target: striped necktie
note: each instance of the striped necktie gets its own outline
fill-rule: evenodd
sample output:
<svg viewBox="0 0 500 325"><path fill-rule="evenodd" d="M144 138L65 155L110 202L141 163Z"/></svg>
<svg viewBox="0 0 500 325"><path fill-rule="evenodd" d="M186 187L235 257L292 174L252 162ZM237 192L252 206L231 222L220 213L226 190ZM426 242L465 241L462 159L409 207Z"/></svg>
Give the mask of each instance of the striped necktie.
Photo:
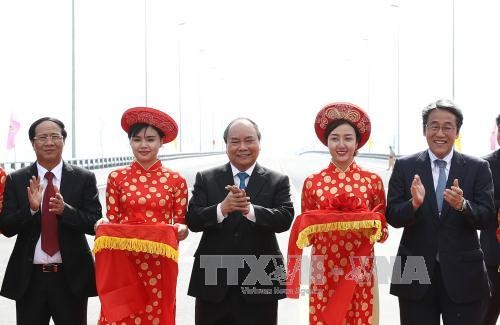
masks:
<svg viewBox="0 0 500 325"><path fill-rule="evenodd" d="M437 160L433 161L439 169L439 173L438 182L436 188L436 194L437 204L439 212L441 212L443 203L443 197L447 179L446 174L446 168L447 162L443 160Z"/></svg>
<svg viewBox="0 0 500 325"><path fill-rule="evenodd" d="M55 197L55 191L53 183L54 174L51 171L46 172L44 177L47 179L47 184L43 196L41 216L41 246L42 250L50 256L53 256L59 250L58 233L58 226L57 219L55 213L49 211L49 206L50 198Z"/></svg>
<svg viewBox="0 0 500 325"><path fill-rule="evenodd" d="M238 172L237 175L240 181L239 186L239 188L243 190L247 188L246 187L245 180L250 176L245 172Z"/></svg>

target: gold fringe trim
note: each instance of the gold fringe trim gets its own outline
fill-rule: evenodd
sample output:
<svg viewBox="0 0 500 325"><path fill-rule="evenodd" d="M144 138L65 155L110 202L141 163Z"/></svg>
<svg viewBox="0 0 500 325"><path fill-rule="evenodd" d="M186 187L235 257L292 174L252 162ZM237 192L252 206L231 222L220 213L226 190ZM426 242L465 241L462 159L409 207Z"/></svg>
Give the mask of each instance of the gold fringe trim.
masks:
<svg viewBox="0 0 500 325"><path fill-rule="evenodd" d="M101 236L95 240L93 250L94 254L100 251L105 249L118 250L125 250L129 251L147 253L164 256L173 260L178 263L178 251L171 246L163 243L156 242L134 238L124 238L108 236Z"/></svg>
<svg viewBox="0 0 500 325"><path fill-rule="evenodd" d="M371 245L382 238L382 224L380 220L365 220L363 221L356 221L336 222L324 224L318 224L309 226L304 229L299 233L297 241L296 240L297 247L301 249L305 247L310 245L309 236L312 234L323 232L335 231L339 230L343 231L354 230L361 230L370 240ZM370 232L371 228L376 228L375 234Z"/></svg>

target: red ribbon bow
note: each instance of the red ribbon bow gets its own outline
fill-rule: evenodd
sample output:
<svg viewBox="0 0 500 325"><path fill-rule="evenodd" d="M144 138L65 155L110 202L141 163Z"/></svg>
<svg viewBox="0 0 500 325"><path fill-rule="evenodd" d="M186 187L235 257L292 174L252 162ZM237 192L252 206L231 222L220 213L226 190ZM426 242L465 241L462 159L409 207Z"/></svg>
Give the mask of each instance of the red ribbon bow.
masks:
<svg viewBox="0 0 500 325"><path fill-rule="evenodd" d="M368 210L366 206L359 197L353 196L348 196L345 192L339 195L328 199L329 204L327 208L329 210L333 210L350 212L354 212L362 210Z"/></svg>

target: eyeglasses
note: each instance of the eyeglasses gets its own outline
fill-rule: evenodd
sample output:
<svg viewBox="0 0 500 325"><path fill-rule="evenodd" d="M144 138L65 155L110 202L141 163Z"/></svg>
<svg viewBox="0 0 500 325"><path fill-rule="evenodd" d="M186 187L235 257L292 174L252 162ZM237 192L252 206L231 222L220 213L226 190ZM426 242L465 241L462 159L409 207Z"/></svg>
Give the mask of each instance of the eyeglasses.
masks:
<svg viewBox="0 0 500 325"><path fill-rule="evenodd" d="M443 133L447 134L450 133L456 129L455 127L447 125L441 126L440 126L436 124L431 124L433 125L426 125L427 130L429 130L434 133L438 133L440 129Z"/></svg>
<svg viewBox="0 0 500 325"><path fill-rule="evenodd" d="M53 142L59 142L63 140L63 136L58 134L53 134L49 135L43 134L42 135L34 137L33 139L43 143L48 142L46 141L50 140Z"/></svg>

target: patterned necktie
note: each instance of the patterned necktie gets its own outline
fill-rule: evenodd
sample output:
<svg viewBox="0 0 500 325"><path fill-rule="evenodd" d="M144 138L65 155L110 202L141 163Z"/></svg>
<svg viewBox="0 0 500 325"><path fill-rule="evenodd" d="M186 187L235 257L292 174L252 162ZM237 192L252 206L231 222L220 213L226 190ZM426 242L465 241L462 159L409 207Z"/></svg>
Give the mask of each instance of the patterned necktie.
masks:
<svg viewBox="0 0 500 325"><path fill-rule="evenodd" d="M438 182L436 188L436 196L438 208L439 212L441 212L443 203L443 197L447 179L446 174L446 168L447 162L443 160L435 160L434 164L435 163L438 168L439 166L439 173Z"/></svg>
<svg viewBox="0 0 500 325"><path fill-rule="evenodd" d="M245 172L238 172L237 175L240 181L239 186L240 189L244 190L246 187L245 180L250 176Z"/></svg>
<svg viewBox="0 0 500 325"><path fill-rule="evenodd" d="M57 221L55 213L49 211L49 206L50 198L55 196L55 190L53 185L53 181L54 175L52 172L46 172L45 177L47 180L47 185L44 192L42 204L41 232L41 246L42 250L48 254L49 256L53 256L59 250L58 235Z"/></svg>

